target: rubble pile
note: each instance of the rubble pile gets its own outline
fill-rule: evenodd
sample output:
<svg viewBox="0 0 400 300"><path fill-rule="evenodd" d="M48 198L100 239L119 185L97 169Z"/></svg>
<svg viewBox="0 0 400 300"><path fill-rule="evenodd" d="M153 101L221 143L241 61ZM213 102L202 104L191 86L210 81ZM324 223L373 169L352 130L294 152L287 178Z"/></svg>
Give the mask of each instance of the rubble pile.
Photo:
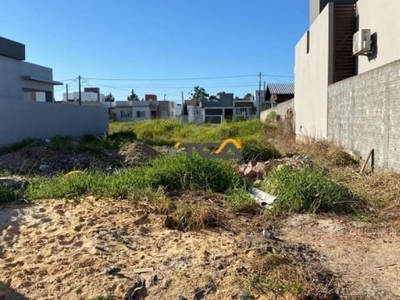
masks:
<svg viewBox="0 0 400 300"><path fill-rule="evenodd" d="M279 159L272 159L268 161L262 162L264 161L250 161L249 163L240 165L237 168L237 172L242 176L252 180L260 180L269 172L274 168L284 165L289 167L296 168L300 168L305 165L309 165L313 163L306 157L302 156L294 156L292 157L287 157Z"/></svg>

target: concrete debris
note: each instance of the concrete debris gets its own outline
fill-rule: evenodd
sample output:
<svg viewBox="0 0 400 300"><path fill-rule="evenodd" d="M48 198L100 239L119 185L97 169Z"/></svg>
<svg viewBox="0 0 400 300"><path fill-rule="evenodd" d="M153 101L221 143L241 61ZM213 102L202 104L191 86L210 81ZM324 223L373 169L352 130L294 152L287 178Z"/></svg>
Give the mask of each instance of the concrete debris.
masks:
<svg viewBox="0 0 400 300"><path fill-rule="evenodd" d="M271 208L271 207L273 203L277 198L276 196L272 195L271 195L256 188L252 187L249 190L250 195L258 204L264 208Z"/></svg>
<svg viewBox="0 0 400 300"><path fill-rule="evenodd" d="M301 156L294 156L292 157L287 157L280 159L272 159L268 161L264 162L260 161L250 161L249 163L238 166L237 171L238 173L246 178L257 181L262 180L265 175L273 169L285 166L296 168L299 168L307 164L309 165L313 163L308 158Z"/></svg>

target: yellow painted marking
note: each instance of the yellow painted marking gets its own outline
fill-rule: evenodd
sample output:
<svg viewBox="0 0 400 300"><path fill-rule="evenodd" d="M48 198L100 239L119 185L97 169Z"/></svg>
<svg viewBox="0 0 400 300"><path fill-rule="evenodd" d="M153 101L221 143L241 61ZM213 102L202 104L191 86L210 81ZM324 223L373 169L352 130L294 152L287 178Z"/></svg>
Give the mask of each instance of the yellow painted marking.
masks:
<svg viewBox="0 0 400 300"><path fill-rule="evenodd" d="M234 144L237 149L239 149L243 146L242 145L240 140L231 139L231 138L223 141L219 147L215 152L215 154L219 154L225 148L228 143L230 143Z"/></svg>

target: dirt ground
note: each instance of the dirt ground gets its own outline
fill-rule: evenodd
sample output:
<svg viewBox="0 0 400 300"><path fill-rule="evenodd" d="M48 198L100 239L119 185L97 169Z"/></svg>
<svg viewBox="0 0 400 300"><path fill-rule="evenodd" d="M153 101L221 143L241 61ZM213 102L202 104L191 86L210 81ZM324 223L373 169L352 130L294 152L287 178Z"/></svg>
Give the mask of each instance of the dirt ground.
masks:
<svg viewBox="0 0 400 300"><path fill-rule="evenodd" d="M0 209L0 300L37 299L85 299L109 293L121 300L137 279L136 268L153 268L141 275L146 279L147 295L144 299L177 299L180 294L191 300L197 287L206 289L213 282L213 291L204 299L232 299L240 290L237 283L238 270L249 267L249 251L243 251L243 243L251 237L254 243L266 243L259 230L263 225L261 219L237 215L230 228L185 233L164 228L165 217L151 214L142 218L143 212L124 201L97 200L89 198L81 201L45 200L29 205L7 205ZM342 299L385 299L400 299L400 276L397 260L400 254L400 237L396 229L376 228L361 222L353 222L344 219L305 215L295 215L274 224L275 234L285 241L309 244L322 255L322 262L339 276ZM122 271L114 275L106 274L106 267L111 265L119 267Z"/></svg>
<svg viewBox="0 0 400 300"><path fill-rule="evenodd" d="M279 231L282 239L309 244L325 258L325 265L336 274L341 276L342 290L339 294L345 299L400 299L400 240L399 227L395 226L387 227L378 227L368 223L351 221L344 218L337 218L306 215L296 215L282 221L282 225Z"/></svg>

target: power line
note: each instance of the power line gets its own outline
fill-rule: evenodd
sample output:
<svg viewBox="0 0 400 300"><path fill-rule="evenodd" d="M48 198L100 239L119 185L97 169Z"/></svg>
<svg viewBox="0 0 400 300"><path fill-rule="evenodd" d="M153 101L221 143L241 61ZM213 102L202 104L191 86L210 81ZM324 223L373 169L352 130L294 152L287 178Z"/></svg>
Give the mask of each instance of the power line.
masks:
<svg viewBox="0 0 400 300"><path fill-rule="evenodd" d="M201 80L220 79L241 78L251 78L249 77L257 78L259 77L259 73L258 75L232 75L228 76L202 77L194 77L172 78L147 78L149 79L143 78L93 78L89 77L85 79L91 80L108 81L173 81L194 80ZM284 75L272 74L262 74L262 77L274 77L289 78L293 78L293 76Z"/></svg>
<svg viewBox="0 0 400 300"><path fill-rule="evenodd" d="M88 79L106 81L171 81L192 80L203 80L214 79L235 78L254 77L258 75L233 75L231 76L226 76L206 77L195 77L175 78L159 78L157 79L153 78L149 79L141 78L132 78L128 79L124 78L119 79L115 78L85 78Z"/></svg>

